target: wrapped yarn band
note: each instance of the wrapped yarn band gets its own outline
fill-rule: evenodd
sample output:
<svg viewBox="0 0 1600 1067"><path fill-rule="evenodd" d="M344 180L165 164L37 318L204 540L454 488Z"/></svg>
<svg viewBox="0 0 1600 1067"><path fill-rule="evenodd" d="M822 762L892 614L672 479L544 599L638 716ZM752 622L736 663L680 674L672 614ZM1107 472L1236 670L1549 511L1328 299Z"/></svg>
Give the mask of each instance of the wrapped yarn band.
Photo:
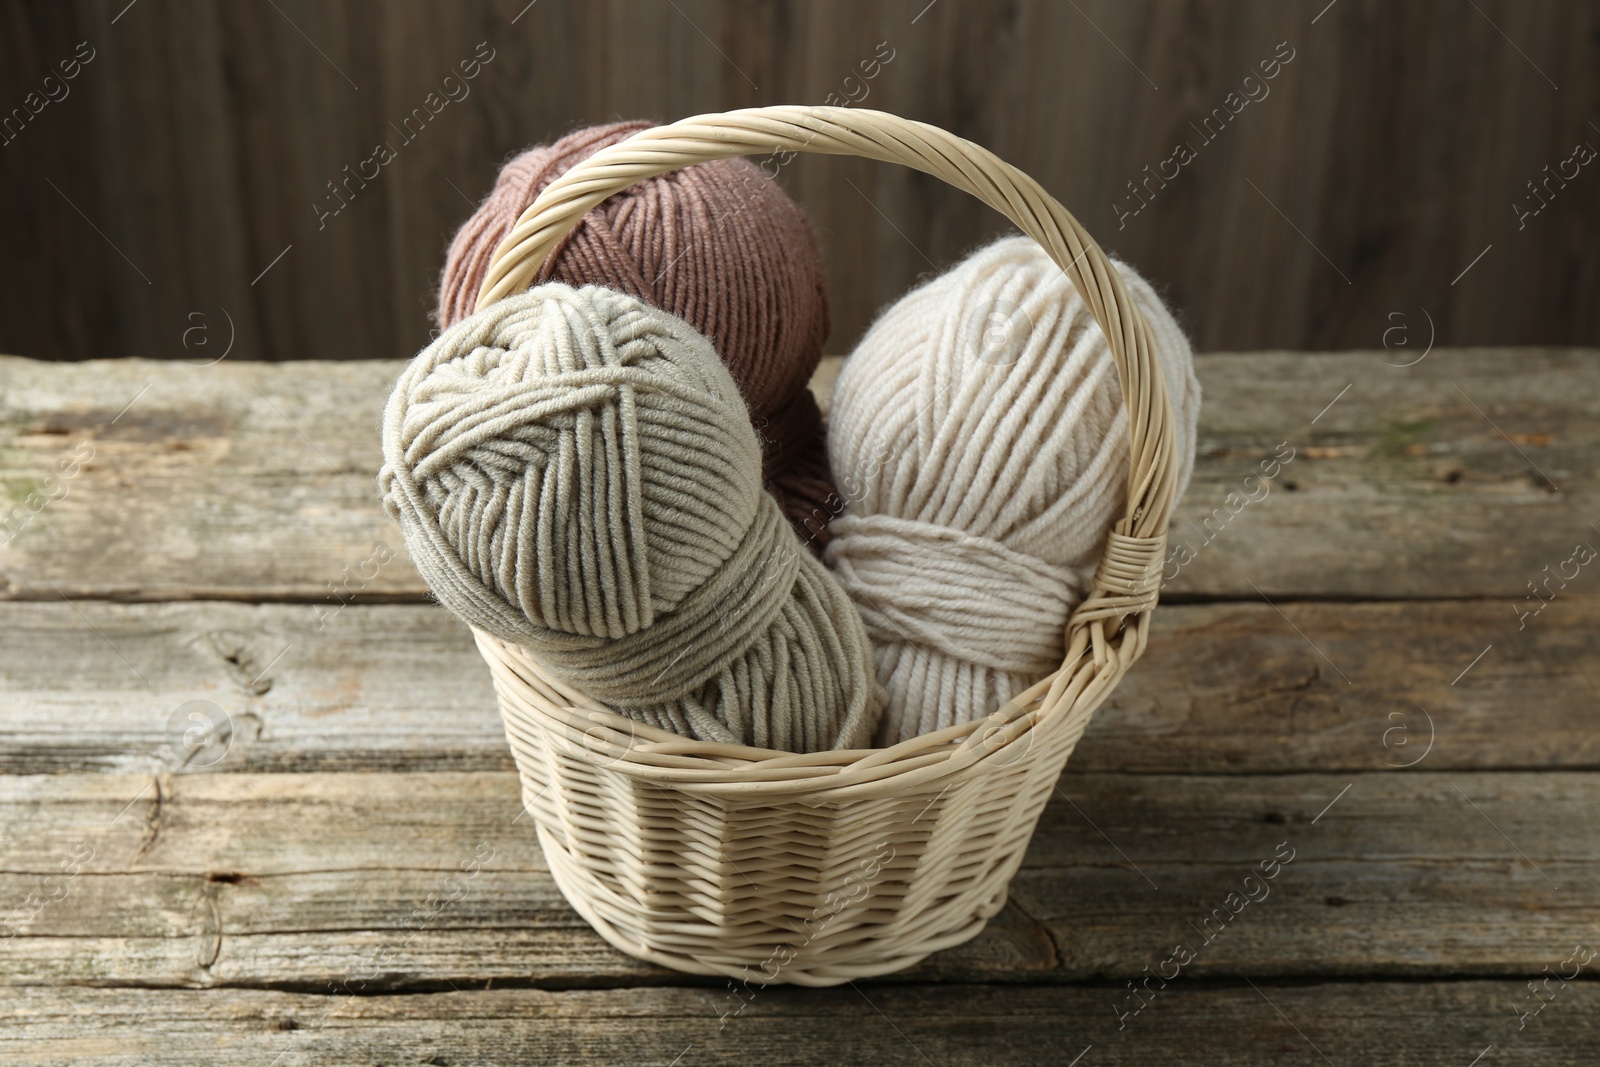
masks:
<svg viewBox="0 0 1600 1067"><path fill-rule="evenodd" d="M991 538L930 523L892 516L844 514L832 524L840 548L830 556L834 573L852 594L870 631L882 642L908 642L956 659L989 664L993 669L1034 680L1059 665L1068 607L1083 596L1087 584L1069 568L1050 564Z"/></svg>
<svg viewBox="0 0 1600 1067"><path fill-rule="evenodd" d="M778 619L798 576L798 555L783 550L787 533L771 497L762 496L756 516L737 548L707 581L650 626L612 640L565 644L546 640L538 644L541 660L571 683L614 706L643 707L680 700L698 690L740 656Z"/></svg>

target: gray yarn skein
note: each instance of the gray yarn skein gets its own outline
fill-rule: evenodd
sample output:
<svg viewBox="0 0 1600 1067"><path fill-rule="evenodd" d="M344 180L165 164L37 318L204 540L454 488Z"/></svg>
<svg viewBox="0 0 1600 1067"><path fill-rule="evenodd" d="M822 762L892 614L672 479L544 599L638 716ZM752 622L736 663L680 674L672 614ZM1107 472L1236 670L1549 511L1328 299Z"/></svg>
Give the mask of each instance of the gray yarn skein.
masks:
<svg viewBox="0 0 1600 1067"><path fill-rule="evenodd" d="M553 674L635 720L693 738L801 752L868 746L884 705L864 624L842 587L802 545L761 483L761 449L737 387L709 342L684 321L612 289L551 283L495 303L446 330L403 371L384 409L381 489L386 510L400 522L411 557L438 600L466 623L528 648Z"/></svg>

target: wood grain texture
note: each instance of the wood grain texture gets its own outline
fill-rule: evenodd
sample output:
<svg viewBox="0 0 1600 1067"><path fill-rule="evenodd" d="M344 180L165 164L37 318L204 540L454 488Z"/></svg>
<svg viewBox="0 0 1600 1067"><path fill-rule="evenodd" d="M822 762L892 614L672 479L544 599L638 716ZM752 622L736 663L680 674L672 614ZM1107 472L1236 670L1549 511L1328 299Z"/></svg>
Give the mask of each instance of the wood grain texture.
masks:
<svg viewBox="0 0 1600 1067"><path fill-rule="evenodd" d="M1526 185L1600 135L1589 127L1600 64L1600 5L1368 1L1266 5L1230 0L1019 0L861 0L683 1L487 0L461 5L146 0L134 10L96 0L37 5L14 0L0 9L0 108L17 108L83 40L99 52L60 102L43 107L0 151L0 205L12 227L0 274L0 349L48 358L132 355L184 359L191 313L234 320L243 359L390 358L421 346L446 242L509 154L583 124L639 115L662 120L765 103L822 103L833 95L934 123L982 143L1036 177L1113 250L1165 288L1204 348L1351 348L1378 344L1394 313L1426 307L1439 336L1458 344L1600 343L1600 254L1589 239L1600 219L1589 171L1535 199ZM832 271L837 347L850 345L878 308L998 229L996 217L924 176L850 161L801 159L782 175L817 224ZM400 126L483 41L495 58L416 132ZM335 195L382 141L396 160ZM1168 181L1152 176L1182 143L1196 155ZM1269 82L1244 83L1277 55L1293 56ZM1550 205L1520 223L1514 203ZM1453 281L1490 244L1495 247L1459 284Z"/></svg>
<svg viewBox="0 0 1600 1067"><path fill-rule="evenodd" d="M1414 367L1383 366L1386 353L1215 355L1199 361L1207 406L1195 483L1178 522L1215 532L1168 588L1147 656L1097 715L1046 810L1005 908L980 937L893 979L819 993L767 988L721 1030L742 999L724 985L644 965L611 949L569 909L550 877L522 807L484 667L464 630L424 596L398 545L375 504L376 414L399 361L193 366L138 360L55 366L0 356L0 482L7 506L0 579L0 1062L30 1063L941 1063L1161 1063L1473 1063L1590 1064L1597 1043L1594 981L1553 982L1543 1010L1527 986L1600 937L1600 850L1590 829L1600 797L1600 753L1591 728L1600 657L1592 567L1525 595L1593 537L1600 360L1591 350L1436 350ZM1282 441L1297 449L1262 498L1221 519L1213 512ZM185 708L227 712L228 750L184 758ZM1197 957L1135 1017L1131 988L1182 944ZM1262 900L1240 904L1248 873L1293 849ZM18 516L34 492L57 498Z"/></svg>
<svg viewBox="0 0 1600 1067"><path fill-rule="evenodd" d="M1386 366L1383 351L1303 356L1278 353L1203 356L1197 363L1204 399L1195 477L1173 523L1167 599L1497 597L1535 607L1528 588L1598 533L1589 523L1600 510L1600 432L1591 416L1600 404L1600 352L1578 349L1460 350L1439 350L1411 368ZM318 601L330 609L347 599L420 599L425 591L376 499L377 419L399 361L193 366L135 359L62 366L0 356L0 483L12 521L0 567L0 598L229 599ZM85 445L94 452L78 475L56 486L46 479ZM1594 595L1585 569L1558 596ZM1293 456L1269 483L1259 477L1275 455ZM30 493L59 496L32 514Z"/></svg>
<svg viewBox="0 0 1600 1067"><path fill-rule="evenodd" d="M0 659L0 774L201 769L222 773L375 770L507 771L513 768L486 666L464 626L434 605L258 605L204 602L123 605L58 601L0 603L5 650ZM1097 713L1071 761L1075 771L1199 774L1475 769L1600 768L1600 737L1594 729L1595 686L1600 683L1600 599L1559 598L1521 633L1509 605L1498 601L1285 604L1166 605L1158 611L1148 652ZM190 702L227 725L227 752L183 744ZM1461 674L1491 642L1490 652Z"/></svg>
<svg viewBox="0 0 1600 1067"><path fill-rule="evenodd" d="M335 997L260 991L23 990L0 1006L0 1058L43 1067L86 1063L113 1067L156 1062L182 1067L228 1062L367 1067L375 1064L498 1065L629 1064L828 1065L857 1063L986 1067L1067 1063L1093 1046L1079 1064L1143 1067L1153 1063L1230 1067L1323 1062L1381 1067L1468 1063L1492 1043L1494 1062L1529 1067L1585 1067L1592 1062L1599 986L1573 982L1519 1033L1511 1006L1529 995L1519 981L1433 983L1203 985L1155 1002L1119 1032L1112 1007L1118 988L890 985L870 983L824 991L763 990L724 1029L721 1019L735 1001L723 988L642 989L559 992L496 989L417 996Z"/></svg>
<svg viewBox="0 0 1600 1067"><path fill-rule="evenodd" d="M563 987L684 981L612 950L565 905L548 874L511 773L58 775L0 778L0 898L11 904L0 946L0 984L260 986L325 991L358 974L362 991L441 990L481 981ZM1187 944L1198 958L1182 969L1187 977L1360 975L1425 976L1533 974L1595 937L1600 851L1587 824L1600 796L1600 775L1589 773L1492 774L1427 772L1196 777L1073 773L1070 766L1035 835L1006 912L974 943L935 956L906 975L908 980L1125 981Z"/></svg>

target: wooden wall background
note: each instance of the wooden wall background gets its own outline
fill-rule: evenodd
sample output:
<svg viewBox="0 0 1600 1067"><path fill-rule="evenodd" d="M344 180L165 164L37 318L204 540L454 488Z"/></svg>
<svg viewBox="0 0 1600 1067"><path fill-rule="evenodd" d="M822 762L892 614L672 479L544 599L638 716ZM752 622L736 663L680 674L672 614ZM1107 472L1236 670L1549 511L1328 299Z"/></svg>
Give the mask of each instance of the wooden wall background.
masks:
<svg viewBox="0 0 1600 1067"><path fill-rule="evenodd" d="M11 0L0 7L0 108L8 114L84 41L95 51L60 101L50 103L0 145L0 351L47 358L216 356L231 334L233 359L383 358L411 353L427 338L434 280L450 236L509 153L584 123L639 115L661 119L763 103L823 101L884 43L894 51L861 102L944 126L983 143L1039 178L1111 248L1167 289L1202 349L1378 347L1394 313L1426 313L1440 344L1600 344L1600 164L1587 165L1520 229L1514 204L1582 141L1600 148L1600 3L1511 0L954 0L500 0L460 4L364 0ZM836 351L846 348L882 304L1000 228L988 211L922 176L859 161L803 158L783 178L819 227L832 270ZM327 183L361 160L482 41L494 52L464 100L448 105L346 209L317 228ZM1295 57L1209 145L1191 129L1284 41ZM1113 201L1185 139L1199 155L1120 229Z"/></svg>

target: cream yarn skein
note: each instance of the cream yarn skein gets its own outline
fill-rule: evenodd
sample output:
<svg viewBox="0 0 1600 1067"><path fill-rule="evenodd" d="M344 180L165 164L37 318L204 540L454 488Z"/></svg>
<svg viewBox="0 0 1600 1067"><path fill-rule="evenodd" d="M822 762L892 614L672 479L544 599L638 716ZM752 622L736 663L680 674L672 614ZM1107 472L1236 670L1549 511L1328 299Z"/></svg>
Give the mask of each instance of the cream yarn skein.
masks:
<svg viewBox="0 0 1600 1067"><path fill-rule="evenodd" d="M833 522L826 560L861 612L873 641L878 677L890 695L878 740L885 745L991 713L1062 663L1066 617L1086 595L1109 531L1126 504L1128 421L1112 355L1103 334L1067 276L1031 238L1010 236L990 245L895 303L877 320L844 363L830 407L828 438L832 469L847 506ZM1188 340L1150 285L1127 265L1112 261L1149 323L1175 411L1180 496L1191 475L1200 396Z"/></svg>
<svg viewBox="0 0 1600 1067"><path fill-rule="evenodd" d="M606 288L550 283L495 303L447 329L402 372L384 410L381 487L385 508L400 521L412 559L439 601L467 623L528 648L552 674L639 721L697 739L804 752L869 744L883 703L862 621L841 588L801 543L762 484L761 447L734 381L709 342L683 319Z"/></svg>

